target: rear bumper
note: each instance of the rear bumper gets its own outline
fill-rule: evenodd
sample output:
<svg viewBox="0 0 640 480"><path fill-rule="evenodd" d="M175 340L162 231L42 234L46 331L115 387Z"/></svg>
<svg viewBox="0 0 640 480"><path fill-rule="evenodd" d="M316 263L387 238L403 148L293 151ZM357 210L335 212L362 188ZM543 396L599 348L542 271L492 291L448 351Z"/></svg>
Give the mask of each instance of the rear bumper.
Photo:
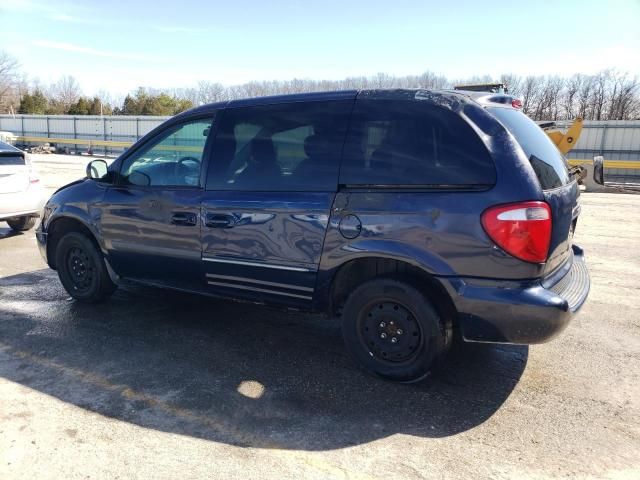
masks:
<svg viewBox="0 0 640 480"><path fill-rule="evenodd" d="M522 283L505 281L463 280L450 280L450 287L455 290L454 302L458 312L458 318L463 337L467 341L501 343L534 344L546 342L560 333L585 302L590 288L590 280L582 249L573 245L573 258L561 278L553 278L552 281Z"/></svg>
<svg viewBox="0 0 640 480"><path fill-rule="evenodd" d="M39 217L39 209L27 209L25 210L0 212L0 222L8 219L21 217L25 216L34 217Z"/></svg>
<svg viewBox="0 0 640 480"><path fill-rule="evenodd" d="M33 186L23 192L9 193L4 193L0 194L0 221L11 218L25 216L39 216L41 210L45 201L43 193L41 188Z"/></svg>

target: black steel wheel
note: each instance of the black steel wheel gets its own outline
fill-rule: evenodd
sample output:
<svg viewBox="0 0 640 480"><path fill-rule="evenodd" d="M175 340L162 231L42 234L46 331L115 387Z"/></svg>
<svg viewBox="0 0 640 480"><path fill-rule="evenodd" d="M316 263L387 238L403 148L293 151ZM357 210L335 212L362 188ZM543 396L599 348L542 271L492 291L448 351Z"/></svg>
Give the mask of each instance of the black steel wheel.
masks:
<svg viewBox="0 0 640 480"><path fill-rule="evenodd" d="M82 247L74 246L67 251L66 258L66 266L67 270L70 274L70 278L73 284L73 290L81 294L85 293L90 290L96 279L94 266L92 261L87 252Z"/></svg>
<svg viewBox="0 0 640 480"><path fill-rule="evenodd" d="M444 355L449 345L450 336L433 305L425 295L409 283L391 278L381 278L366 282L352 292L344 305L342 323L343 336L348 350L353 358L368 372L386 379L403 382L412 382L421 380L429 374L432 368Z"/></svg>
<svg viewBox="0 0 640 480"><path fill-rule="evenodd" d="M61 283L68 293L77 300L88 303L95 303L104 300L110 296L117 287L111 280L101 253L91 239L79 232L71 232L64 235L57 243L55 253L55 263Z"/></svg>
<svg viewBox="0 0 640 480"><path fill-rule="evenodd" d="M423 339L422 328L415 315L407 307L392 300L378 300L363 308L359 320L359 325L361 340L365 346L379 361L394 364L410 362L417 355L421 348Z"/></svg>

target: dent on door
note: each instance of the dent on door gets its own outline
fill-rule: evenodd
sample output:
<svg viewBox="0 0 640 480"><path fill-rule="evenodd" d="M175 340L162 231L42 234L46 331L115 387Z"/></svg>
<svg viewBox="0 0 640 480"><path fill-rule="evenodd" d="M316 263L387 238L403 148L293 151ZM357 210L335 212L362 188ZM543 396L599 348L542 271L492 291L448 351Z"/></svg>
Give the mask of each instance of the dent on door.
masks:
<svg viewBox="0 0 640 480"><path fill-rule="evenodd" d="M249 294L269 295L276 297L310 301L315 287L315 278L322 251L324 237L328 222L328 213L333 194L298 192L269 193L263 192L215 192L203 205L203 259L205 264L207 283L213 287L234 289Z"/></svg>
<svg viewBox="0 0 640 480"><path fill-rule="evenodd" d="M106 194L101 222L102 233L110 260L117 272L121 275L172 283L177 282L190 284L197 280L200 269L201 255L200 233L198 220L199 202L199 192L192 190L166 190L158 191L130 188L113 188Z"/></svg>

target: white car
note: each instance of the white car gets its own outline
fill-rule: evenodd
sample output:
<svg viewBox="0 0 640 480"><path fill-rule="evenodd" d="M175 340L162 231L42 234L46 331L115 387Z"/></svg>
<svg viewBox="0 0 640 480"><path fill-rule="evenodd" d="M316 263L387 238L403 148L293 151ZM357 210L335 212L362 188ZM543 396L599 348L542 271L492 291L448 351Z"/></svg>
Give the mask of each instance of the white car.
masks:
<svg viewBox="0 0 640 480"><path fill-rule="evenodd" d="M16 231L25 231L33 227L45 201L43 189L38 178L35 173L26 154L22 151L4 142L0 142L0 221L6 221L11 228Z"/></svg>

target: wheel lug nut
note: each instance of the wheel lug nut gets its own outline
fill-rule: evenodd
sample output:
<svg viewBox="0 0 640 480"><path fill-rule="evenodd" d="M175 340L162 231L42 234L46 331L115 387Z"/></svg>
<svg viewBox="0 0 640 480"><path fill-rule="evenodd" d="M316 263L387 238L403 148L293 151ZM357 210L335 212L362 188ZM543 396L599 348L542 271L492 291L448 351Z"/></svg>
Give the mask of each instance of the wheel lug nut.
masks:
<svg viewBox="0 0 640 480"><path fill-rule="evenodd" d="M398 329L397 332L398 335L402 335L403 334L403 330L402 329Z"/></svg>
<svg viewBox="0 0 640 480"><path fill-rule="evenodd" d="M384 332L380 334L380 338L385 339L387 336L388 335Z"/></svg>
<svg viewBox="0 0 640 480"><path fill-rule="evenodd" d="M379 326L380 328L384 328L386 326L385 322L380 322Z"/></svg>
<svg viewBox="0 0 640 480"><path fill-rule="evenodd" d="M391 340L392 343L397 343L398 339L396 337L392 337Z"/></svg>

